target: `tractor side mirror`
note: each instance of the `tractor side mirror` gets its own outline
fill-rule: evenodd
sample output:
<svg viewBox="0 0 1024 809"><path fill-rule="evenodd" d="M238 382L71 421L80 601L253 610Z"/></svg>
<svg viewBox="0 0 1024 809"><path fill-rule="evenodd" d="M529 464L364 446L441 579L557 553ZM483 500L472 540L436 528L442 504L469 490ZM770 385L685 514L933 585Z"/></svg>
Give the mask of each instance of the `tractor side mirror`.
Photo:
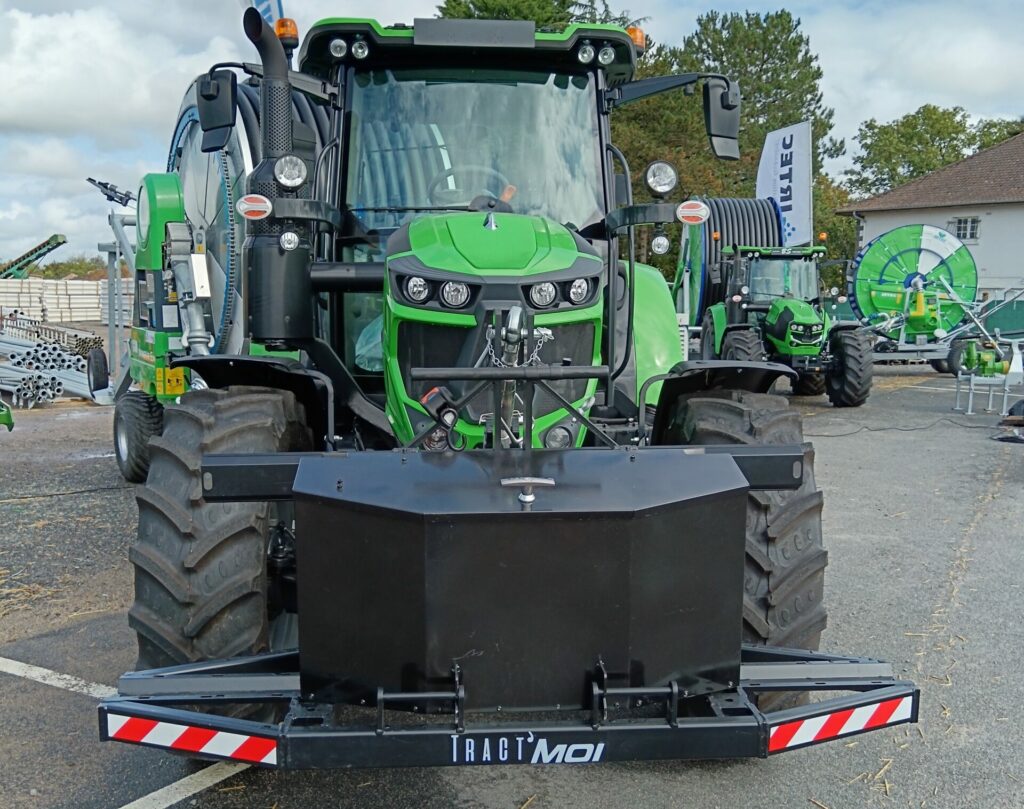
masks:
<svg viewBox="0 0 1024 809"><path fill-rule="evenodd" d="M713 152L719 159L734 160L739 158L738 138L740 122L740 91L737 81L728 81L720 77L710 77L704 80L703 91L703 102L706 129Z"/></svg>
<svg viewBox="0 0 1024 809"><path fill-rule="evenodd" d="M200 124L203 134L201 148L203 152L217 152L226 146L235 123L237 104L237 75L231 70L216 70L200 78L197 88L197 107Z"/></svg>

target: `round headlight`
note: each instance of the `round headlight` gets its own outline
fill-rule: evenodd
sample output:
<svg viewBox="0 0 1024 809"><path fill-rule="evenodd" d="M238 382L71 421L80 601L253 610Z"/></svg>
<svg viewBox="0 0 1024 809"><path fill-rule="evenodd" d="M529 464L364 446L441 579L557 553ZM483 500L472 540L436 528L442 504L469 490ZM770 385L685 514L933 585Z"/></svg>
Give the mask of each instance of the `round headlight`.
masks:
<svg viewBox="0 0 1024 809"><path fill-rule="evenodd" d="M414 302L420 303L424 301L429 297L430 289L428 282L423 278L416 276L412 276L407 279L405 283L405 292L407 297Z"/></svg>
<svg viewBox="0 0 1024 809"><path fill-rule="evenodd" d="M601 65L606 66L612 63L615 59L615 50L610 46L607 45L602 47L597 56L598 61Z"/></svg>
<svg viewBox="0 0 1024 809"><path fill-rule="evenodd" d="M302 185L307 177L307 170L305 162L295 155L284 155L278 159L274 165L274 175L279 184L287 188L296 188Z"/></svg>
<svg viewBox="0 0 1024 809"><path fill-rule="evenodd" d="M655 161L648 166L645 172L645 183L652 194L661 197L666 196L678 185L678 174L672 165L664 161Z"/></svg>
<svg viewBox="0 0 1024 809"><path fill-rule="evenodd" d="M744 285L740 287L740 294L745 295L749 294L750 290L748 286Z"/></svg>
<svg viewBox="0 0 1024 809"><path fill-rule="evenodd" d="M542 308L549 306L554 302L556 295L556 289L554 284L550 282L542 282L531 286L529 295L531 300L535 307Z"/></svg>
<svg viewBox="0 0 1024 809"><path fill-rule="evenodd" d="M329 45L329 50L332 56L338 59L342 58L346 55L348 48L346 41L340 38L338 39L333 39Z"/></svg>
<svg viewBox="0 0 1024 809"><path fill-rule="evenodd" d="M544 438L544 443L547 448L556 449L564 449L571 446L573 438L572 434L569 429L563 426L554 426L547 431Z"/></svg>
<svg viewBox="0 0 1024 809"><path fill-rule="evenodd" d="M569 297L572 303L579 304L586 300L589 295L590 289L590 285L588 280L583 278L573 280L569 287Z"/></svg>
<svg viewBox="0 0 1024 809"><path fill-rule="evenodd" d="M585 64L589 64L594 60L596 53L594 47L588 43L585 43L578 48L577 57L580 63Z"/></svg>
<svg viewBox="0 0 1024 809"><path fill-rule="evenodd" d="M360 40L353 43L351 50L354 57L359 60L365 59L368 55L369 51L369 47L365 41Z"/></svg>
<svg viewBox="0 0 1024 809"><path fill-rule="evenodd" d="M300 239L297 233L290 231L286 231L281 234L279 241L281 248L287 251L294 251L299 245Z"/></svg>
<svg viewBox="0 0 1024 809"><path fill-rule="evenodd" d="M446 305L453 308L459 308L463 306L468 302L470 295L469 287L465 283L448 281L442 285L441 292L441 298Z"/></svg>
<svg viewBox="0 0 1024 809"><path fill-rule="evenodd" d="M657 255L665 255L669 250L671 245L668 237L662 233L654 237L651 242L651 250Z"/></svg>

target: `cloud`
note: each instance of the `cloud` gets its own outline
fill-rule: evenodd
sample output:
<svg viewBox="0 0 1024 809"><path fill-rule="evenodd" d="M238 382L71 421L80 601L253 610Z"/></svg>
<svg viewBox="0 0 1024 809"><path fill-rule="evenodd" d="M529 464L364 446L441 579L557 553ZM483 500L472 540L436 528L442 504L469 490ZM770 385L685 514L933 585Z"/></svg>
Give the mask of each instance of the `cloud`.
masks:
<svg viewBox="0 0 1024 809"><path fill-rule="evenodd" d="M90 175L133 189L144 172L163 170L167 146L184 91L196 75L216 61L255 58L254 50L241 33L241 2L231 0L0 0L0 73L5 83L0 105L0 257L10 257L57 231L67 234L70 243L53 257L94 251L97 242L111 239L105 221L110 204L83 182ZM1008 0L905 2L898 0L844 0L826 3L797 0L762 3L723 0L713 6L723 12L788 8L799 16L824 69L824 102L836 110L834 135L850 141L865 118L890 120L928 103L963 106L973 116L1015 116L1024 112L1015 83L1024 72L1024 7ZM712 6L704 0L635 0L616 4L650 20L644 25L656 40L677 46L694 27L696 18ZM295 17L302 33L322 17L367 13L334 0L284 0L286 12ZM439 0L379 0L369 13L386 24L435 15ZM828 167L836 173L850 164L850 155Z"/></svg>

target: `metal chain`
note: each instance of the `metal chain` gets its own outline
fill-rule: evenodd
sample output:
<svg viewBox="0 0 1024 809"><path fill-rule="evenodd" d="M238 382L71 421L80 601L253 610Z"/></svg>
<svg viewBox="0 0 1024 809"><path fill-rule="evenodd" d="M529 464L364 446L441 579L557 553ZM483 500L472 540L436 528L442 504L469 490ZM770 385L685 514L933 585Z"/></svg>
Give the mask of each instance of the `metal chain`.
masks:
<svg viewBox="0 0 1024 809"><path fill-rule="evenodd" d="M545 344L553 338L552 332L548 329L534 329L534 335L537 339L530 357L523 366L532 366L540 364L540 352ZM493 346L493 330L489 332L487 342L487 351L488 357L493 366L498 367L522 367L517 364L508 364L495 354Z"/></svg>

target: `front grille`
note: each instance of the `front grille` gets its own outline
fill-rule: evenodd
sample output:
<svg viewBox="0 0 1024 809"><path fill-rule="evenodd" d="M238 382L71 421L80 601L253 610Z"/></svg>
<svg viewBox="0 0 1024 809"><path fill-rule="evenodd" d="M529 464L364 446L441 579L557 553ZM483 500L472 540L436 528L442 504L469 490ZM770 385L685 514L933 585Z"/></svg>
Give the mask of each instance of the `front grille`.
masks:
<svg viewBox="0 0 1024 809"><path fill-rule="evenodd" d="M447 386L457 399L477 383L438 379L410 382L410 368L455 367L492 367L486 348L486 330L480 326L472 328L442 326L403 320L399 325L398 340L398 361L406 389L411 398L419 400L434 386ZM539 350L540 364L562 365L565 361L572 365L593 365L594 325L590 322L549 327L554 337ZM571 402L581 400L587 391L588 379L562 380L549 383L554 390ZM470 421L479 422L481 415L493 411L492 390L489 386L470 402L463 417ZM534 399L534 416L538 417L562 408L561 404L546 391L537 388Z"/></svg>

